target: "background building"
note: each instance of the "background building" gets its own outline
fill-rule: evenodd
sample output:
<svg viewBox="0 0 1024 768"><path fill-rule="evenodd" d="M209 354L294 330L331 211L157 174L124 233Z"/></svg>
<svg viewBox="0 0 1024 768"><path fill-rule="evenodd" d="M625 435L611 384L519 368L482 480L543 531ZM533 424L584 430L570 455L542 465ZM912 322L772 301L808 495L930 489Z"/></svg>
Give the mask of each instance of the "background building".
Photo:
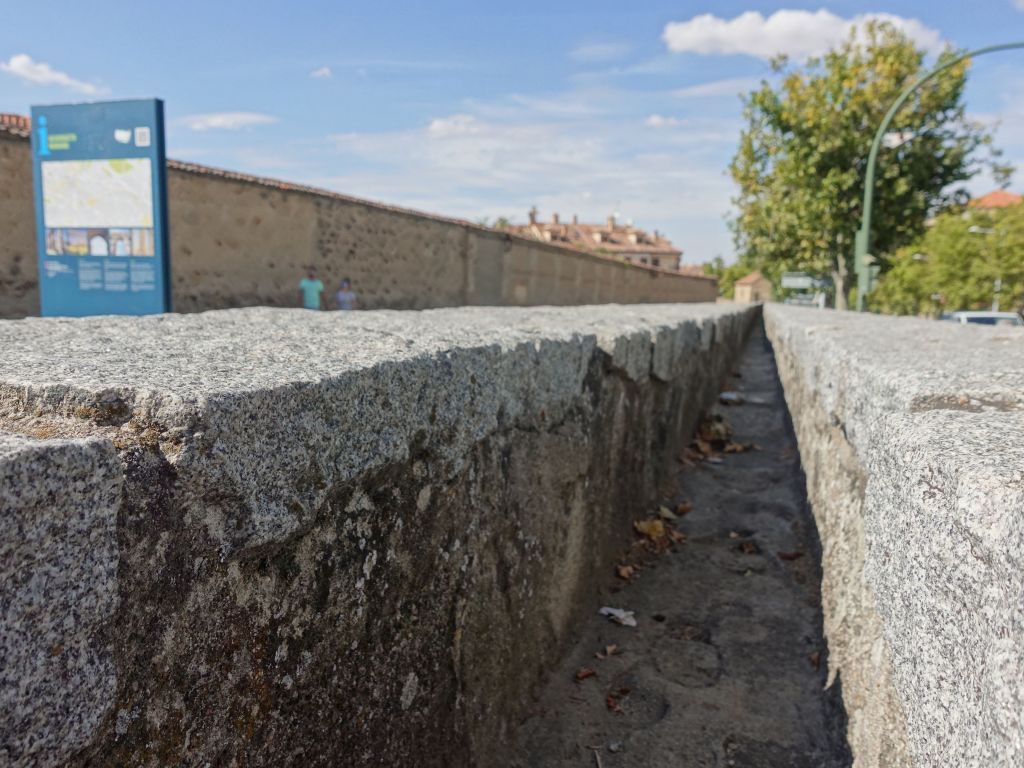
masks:
<svg viewBox="0 0 1024 768"><path fill-rule="evenodd" d="M678 249L666 238L656 231L649 233L629 223L623 225L616 222L615 216L609 216L604 224L579 223L577 216L573 216L570 222L562 222L558 213L553 213L549 222L539 222L535 208L529 212L529 224L509 226L510 232L545 242L559 244L620 258L630 263L673 271L679 271L682 251Z"/></svg>
<svg viewBox="0 0 1024 768"><path fill-rule="evenodd" d="M1004 189L997 189L969 202L968 206L973 209L988 210L1004 208L1020 204L1024 198L1020 195Z"/></svg>
<svg viewBox="0 0 1024 768"><path fill-rule="evenodd" d="M734 288L734 301L741 303L755 303L771 301L773 294L773 285L760 271L755 271L736 281Z"/></svg>

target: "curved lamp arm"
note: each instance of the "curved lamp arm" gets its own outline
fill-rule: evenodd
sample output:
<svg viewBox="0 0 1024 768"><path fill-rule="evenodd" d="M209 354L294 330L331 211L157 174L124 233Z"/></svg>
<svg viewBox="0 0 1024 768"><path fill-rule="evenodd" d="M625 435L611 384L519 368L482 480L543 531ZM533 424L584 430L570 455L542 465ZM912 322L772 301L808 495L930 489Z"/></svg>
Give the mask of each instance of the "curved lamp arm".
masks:
<svg viewBox="0 0 1024 768"><path fill-rule="evenodd" d="M869 255L871 243L871 224L874 190L874 180L878 153L885 134L896 113L913 93L923 84L949 68L966 59L989 53L1006 50L1024 48L1024 41L986 47L965 53L944 63L918 78L901 93L886 113L872 141L867 164L860 228L856 234L854 264L858 279L857 309L862 312L864 305L864 299L871 287L871 259Z"/></svg>

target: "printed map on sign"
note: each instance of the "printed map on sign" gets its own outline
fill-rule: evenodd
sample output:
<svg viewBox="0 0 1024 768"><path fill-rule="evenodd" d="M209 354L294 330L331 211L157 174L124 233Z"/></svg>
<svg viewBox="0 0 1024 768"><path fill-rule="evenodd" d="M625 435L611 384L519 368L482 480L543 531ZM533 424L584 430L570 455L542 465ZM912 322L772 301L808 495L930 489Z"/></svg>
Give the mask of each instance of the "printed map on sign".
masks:
<svg viewBox="0 0 1024 768"><path fill-rule="evenodd" d="M49 228L70 227L153 227L152 168L149 158L41 162L42 191L45 226Z"/></svg>

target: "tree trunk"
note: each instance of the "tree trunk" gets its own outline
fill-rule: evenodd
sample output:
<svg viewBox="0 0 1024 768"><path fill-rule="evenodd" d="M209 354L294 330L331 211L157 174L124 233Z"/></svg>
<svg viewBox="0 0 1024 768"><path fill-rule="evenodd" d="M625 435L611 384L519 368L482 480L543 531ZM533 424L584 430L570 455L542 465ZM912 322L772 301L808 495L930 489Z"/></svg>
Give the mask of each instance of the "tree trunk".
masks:
<svg viewBox="0 0 1024 768"><path fill-rule="evenodd" d="M847 295L847 279L848 273L846 259L840 254L834 259L834 268L832 272L832 276L835 292L835 309L840 310L848 310ZM838 247L842 247L841 241Z"/></svg>
<svg viewBox="0 0 1024 768"><path fill-rule="evenodd" d="M845 268L840 267L840 269L833 271L832 275L835 291L835 309L840 310L848 310L846 280L847 274Z"/></svg>

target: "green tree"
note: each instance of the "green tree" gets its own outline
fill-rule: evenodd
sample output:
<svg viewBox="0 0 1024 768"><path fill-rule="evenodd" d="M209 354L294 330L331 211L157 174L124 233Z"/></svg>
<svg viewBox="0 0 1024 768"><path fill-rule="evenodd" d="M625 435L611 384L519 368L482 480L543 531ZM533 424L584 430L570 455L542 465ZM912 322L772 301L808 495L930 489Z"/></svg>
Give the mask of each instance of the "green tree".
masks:
<svg viewBox="0 0 1024 768"><path fill-rule="evenodd" d="M994 296L994 283L1000 282L999 304L1001 309L1021 311L1024 307L1024 204L991 211L955 209L942 213L920 239L896 252L869 299L870 308L890 313L938 315L943 311L990 309Z"/></svg>
<svg viewBox="0 0 1024 768"><path fill-rule="evenodd" d="M792 68L784 58L773 62L773 69L783 78L777 87L765 81L745 98L745 127L730 170L739 187L738 214L732 222L740 258L775 277L783 270L800 270L832 277L836 290L836 307L845 308L852 269L854 234L859 224L862 192L870 140L886 111L906 85L923 72L924 53L900 31L888 23L871 23L820 59L812 59L802 68ZM979 125L966 121L963 100L968 62L963 62L921 88L897 114L890 130L902 140L880 154L873 231L875 255L889 254L921 235L929 213L966 199L966 191L951 186L974 175L984 163L976 160L976 149L991 145L991 136ZM998 153L992 151L989 161L1001 173L1009 172L997 164ZM955 55L948 49L939 59Z"/></svg>

